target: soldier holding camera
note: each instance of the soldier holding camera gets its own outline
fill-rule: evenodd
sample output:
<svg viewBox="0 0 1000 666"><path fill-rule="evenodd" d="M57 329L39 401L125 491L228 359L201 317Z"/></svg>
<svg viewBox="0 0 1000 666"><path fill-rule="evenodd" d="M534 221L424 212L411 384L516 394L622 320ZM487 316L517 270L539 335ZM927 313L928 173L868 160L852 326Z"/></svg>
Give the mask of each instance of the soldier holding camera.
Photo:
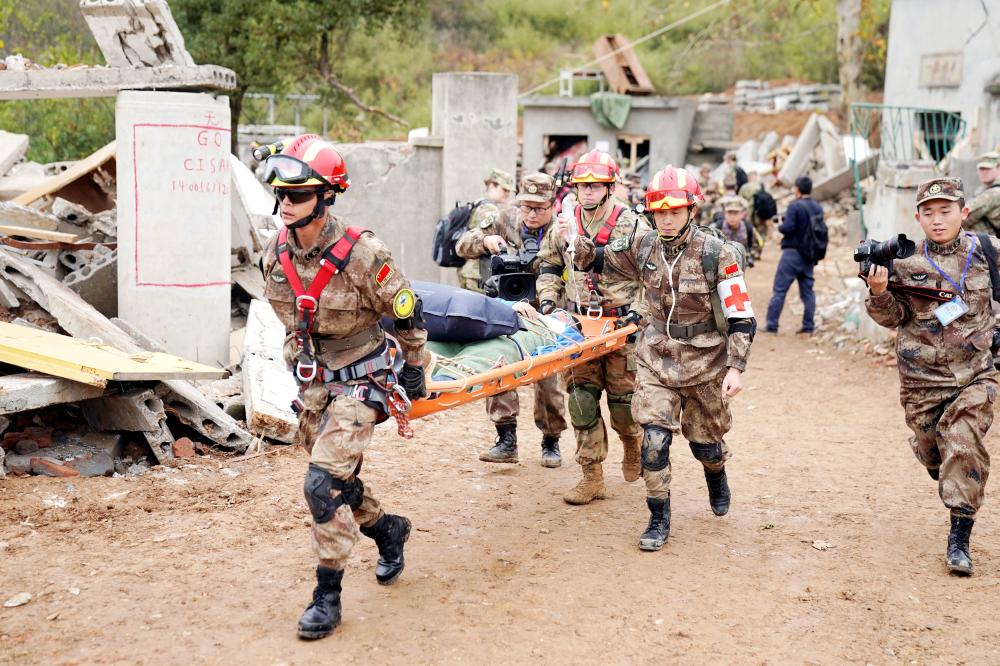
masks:
<svg viewBox="0 0 1000 666"><path fill-rule="evenodd" d="M538 249L553 229L555 184L552 177L540 172L526 175L516 199L519 206L508 210L504 214L483 217L477 226L463 234L456 245L457 254L470 259L481 259L480 274L485 277L482 283L487 295L517 302L514 307L523 316L534 318L535 282L539 263L537 259ZM565 397L557 377L553 376L534 384L534 421L543 434L541 464L546 467L560 467L561 461L558 440L567 425L563 412ZM519 404L517 390L512 390L486 399L487 412L497 431L497 439L494 446L479 456L483 462L518 463L516 426Z"/></svg>
<svg viewBox="0 0 1000 666"><path fill-rule="evenodd" d="M927 238L915 247L902 236L892 242L864 244L854 258L870 260L866 275L870 293L865 307L879 325L899 330L896 345L902 404L907 425L914 432L910 442L916 456L937 483L941 499L952 515L945 561L952 572L969 575L974 571L969 554L969 540L975 517L982 502L989 471L989 456L983 441L991 425L998 384L991 351L995 321L991 308L991 270L1000 242L991 236L963 233L962 222L968 215L960 178L939 178L923 182L916 190L917 219Z"/></svg>

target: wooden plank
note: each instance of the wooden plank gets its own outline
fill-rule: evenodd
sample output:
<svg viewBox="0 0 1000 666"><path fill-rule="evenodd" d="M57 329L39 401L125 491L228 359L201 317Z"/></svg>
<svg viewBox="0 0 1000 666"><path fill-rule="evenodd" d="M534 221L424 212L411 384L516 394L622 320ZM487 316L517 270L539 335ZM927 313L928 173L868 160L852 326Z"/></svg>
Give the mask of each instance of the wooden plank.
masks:
<svg viewBox="0 0 1000 666"><path fill-rule="evenodd" d="M25 206L11 202L0 202L0 223L22 227L28 227L36 229L55 230L59 227L59 219L52 215L31 209Z"/></svg>
<svg viewBox="0 0 1000 666"><path fill-rule="evenodd" d="M79 241L81 237L78 235L54 231L11 225L0 225L0 235L18 236L36 239L61 242L74 243Z"/></svg>
<svg viewBox="0 0 1000 666"><path fill-rule="evenodd" d="M224 370L186 360L172 355L155 352L127 353L107 345L40 330L0 322L0 361L97 386L104 386L107 380L134 381L183 378L192 379L215 379L225 376Z"/></svg>
<svg viewBox="0 0 1000 666"><path fill-rule="evenodd" d="M27 191L14 199L14 203L25 205L29 204L62 188L93 171L115 157L116 151L116 142L112 141L86 158L81 160L65 171L47 180L38 186Z"/></svg>
<svg viewBox="0 0 1000 666"><path fill-rule="evenodd" d="M601 36L595 43L592 50L596 58L603 58L599 64L608 82L611 91L622 94L641 95L649 95L655 92L650 79L635 54L628 39L620 34ZM610 53L620 49L621 51L608 57Z"/></svg>
<svg viewBox="0 0 1000 666"><path fill-rule="evenodd" d="M45 407L54 404L73 402L100 397L103 393L102 389L66 379L34 373L25 373L12 375L0 376L0 414L11 414Z"/></svg>

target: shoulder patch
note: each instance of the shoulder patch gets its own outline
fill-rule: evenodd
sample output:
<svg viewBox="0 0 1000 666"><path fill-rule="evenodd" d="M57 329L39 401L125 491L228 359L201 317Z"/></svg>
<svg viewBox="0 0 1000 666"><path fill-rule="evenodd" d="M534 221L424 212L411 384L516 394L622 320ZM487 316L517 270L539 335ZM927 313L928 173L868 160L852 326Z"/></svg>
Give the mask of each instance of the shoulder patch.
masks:
<svg viewBox="0 0 1000 666"><path fill-rule="evenodd" d="M384 262L376 273L374 277L376 284L381 288L389 278L393 275L394 271L388 262Z"/></svg>
<svg viewBox="0 0 1000 666"><path fill-rule="evenodd" d="M416 301L415 295L411 289L406 288L398 291L393 300L393 311L395 319L406 319L412 316Z"/></svg>
<svg viewBox="0 0 1000 666"><path fill-rule="evenodd" d="M487 229L498 221L498 213L491 211L484 214L484 216L479 225L481 229Z"/></svg>
<svg viewBox="0 0 1000 666"><path fill-rule="evenodd" d="M735 262L724 267L724 273L727 277L735 274L739 272L739 267Z"/></svg>
<svg viewBox="0 0 1000 666"><path fill-rule="evenodd" d="M630 245L630 237L621 237L612 241L608 246L612 251L619 252L623 251L628 249Z"/></svg>

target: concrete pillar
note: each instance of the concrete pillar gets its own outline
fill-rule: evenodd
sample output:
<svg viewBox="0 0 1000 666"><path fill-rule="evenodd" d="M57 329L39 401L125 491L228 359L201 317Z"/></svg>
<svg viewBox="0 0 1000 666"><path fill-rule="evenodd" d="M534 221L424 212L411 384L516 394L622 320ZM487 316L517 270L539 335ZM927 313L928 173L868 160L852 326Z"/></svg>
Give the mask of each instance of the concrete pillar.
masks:
<svg viewBox="0 0 1000 666"><path fill-rule="evenodd" d="M450 210L457 200L469 200L482 195L484 178L493 167L515 174L517 154L517 79L516 75L475 72L452 73L433 74L432 135L443 138L442 169L442 203L445 210Z"/></svg>
<svg viewBox="0 0 1000 666"><path fill-rule="evenodd" d="M230 295L231 172L229 163L230 121L228 99L193 93L123 91L118 97L116 108L118 232L118 315L164 347L169 352L199 363L226 365L229 355Z"/></svg>

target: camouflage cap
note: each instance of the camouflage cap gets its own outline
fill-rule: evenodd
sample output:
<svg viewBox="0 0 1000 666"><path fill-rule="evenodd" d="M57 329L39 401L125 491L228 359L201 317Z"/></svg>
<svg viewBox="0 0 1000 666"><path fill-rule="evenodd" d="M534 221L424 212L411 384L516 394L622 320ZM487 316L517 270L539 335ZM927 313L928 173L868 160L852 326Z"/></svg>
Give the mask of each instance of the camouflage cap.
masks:
<svg viewBox="0 0 1000 666"><path fill-rule="evenodd" d="M724 187L731 187L735 188L736 184L736 171L732 168L728 168L725 172L721 181Z"/></svg>
<svg viewBox="0 0 1000 666"><path fill-rule="evenodd" d="M916 205L918 206L926 201L934 199L943 199L952 201L956 201L964 198L963 185L961 178L936 178L923 182L918 186L916 194Z"/></svg>
<svg viewBox="0 0 1000 666"><path fill-rule="evenodd" d="M500 169L494 168L488 173L483 182L487 184L492 182L504 189L511 191L515 190L514 183L514 179L512 175Z"/></svg>
<svg viewBox="0 0 1000 666"><path fill-rule="evenodd" d="M977 168L991 169L1000 166L1000 153L992 151L980 155Z"/></svg>
<svg viewBox="0 0 1000 666"><path fill-rule="evenodd" d="M552 176L539 172L526 174L521 182L521 187L516 197L516 201L521 202L547 203L553 200L555 196L555 182Z"/></svg>
<svg viewBox="0 0 1000 666"><path fill-rule="evenodd" d="M734 210L745 211L747 210L747 202L742 196L728 196L723 198L720 202L724 211Z"/></svg>

